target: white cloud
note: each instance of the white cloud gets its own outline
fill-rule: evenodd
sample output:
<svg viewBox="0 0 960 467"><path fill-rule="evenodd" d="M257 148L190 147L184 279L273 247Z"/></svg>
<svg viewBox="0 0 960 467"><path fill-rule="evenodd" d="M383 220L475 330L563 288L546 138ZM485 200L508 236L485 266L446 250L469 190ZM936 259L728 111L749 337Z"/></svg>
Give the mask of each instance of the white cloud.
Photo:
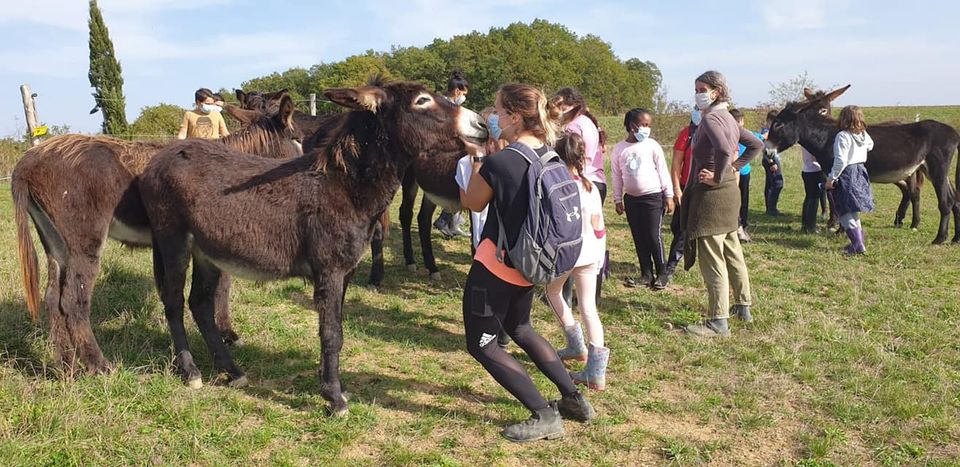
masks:
<svg viewBox="0 0 960 467"><path fill-rule="evenodd" d="M793 0L767 0L760 3L766 25L770 30L777 31L784 29L796 30L813 29L819 29L826 26L827 10L827 0L807 0L802 2ZM835 8L836 2L832 4Z"/></svg>

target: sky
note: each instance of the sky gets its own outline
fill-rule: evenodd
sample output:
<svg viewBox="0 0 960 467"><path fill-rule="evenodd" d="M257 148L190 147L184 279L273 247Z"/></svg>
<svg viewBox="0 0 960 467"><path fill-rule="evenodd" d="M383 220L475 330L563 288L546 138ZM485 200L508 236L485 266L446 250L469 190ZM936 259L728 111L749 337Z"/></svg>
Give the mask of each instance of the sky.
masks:
<svg viewBox="0 0 960 467"><path fill-rule="evenodd" d="M820 86L853 84L836 104L881 105L960 105L955 83L960 74L960 35L955 31L960 2L917 0L909 2L854 0L728 0L724 2L674 1L532 0L383 0L265 1L243 0L100 0L100 5L123 69L128 121L134 121L141 108L162 102L191 107L195 89L201 87L234 89L247 79L287 69L334 61L369 50L388 51L391 46L425 46L434 40L540 18L564 25L578 35L595 34L609 43L622 61L634 57L654 62L661 70L668 99L692 103L694 77L711 68L725 73L736 103L747 107L768 99L772 83L782 83L805 72ZM88 115L94 104L88 79L87 0L0 0L0 137L21 134L25 125L19 86L27 82L38 96L36 106L41 123L68 126L75 132L96 132L100 129L101 114Z"/></svg>

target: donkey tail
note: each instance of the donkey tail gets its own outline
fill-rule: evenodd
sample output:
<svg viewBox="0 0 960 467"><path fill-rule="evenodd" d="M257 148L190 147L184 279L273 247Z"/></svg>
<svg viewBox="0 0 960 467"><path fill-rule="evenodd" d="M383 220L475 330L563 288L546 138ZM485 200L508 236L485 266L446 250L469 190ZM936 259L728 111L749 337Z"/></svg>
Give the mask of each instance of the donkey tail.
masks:
<svg viewBox="0 0 960 467"><path fill-rule="evenodd" d="M26 186L14 176L12 190L14 200L16 231L20 267L28 310L33 321L38 321L40 308L40 300L38 266L38 259L29 228L28 212L29 192Z"/></svg>

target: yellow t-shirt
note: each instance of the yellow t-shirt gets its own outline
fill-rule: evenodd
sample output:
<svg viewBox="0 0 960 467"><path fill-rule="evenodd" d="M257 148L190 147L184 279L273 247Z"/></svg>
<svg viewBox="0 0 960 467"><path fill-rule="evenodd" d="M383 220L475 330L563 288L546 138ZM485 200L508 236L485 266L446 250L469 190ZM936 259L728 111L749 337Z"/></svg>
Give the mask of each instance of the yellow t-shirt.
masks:
<svg viewBox="0 0 960 467"><path fill-rule="evenodd" d="M207 114L200 113L191 110L186 112L184 116L184 122L187 126L187 138L217 139L223 136L221 130L225 128L225 122L220 112L214 111Z"/></svg>

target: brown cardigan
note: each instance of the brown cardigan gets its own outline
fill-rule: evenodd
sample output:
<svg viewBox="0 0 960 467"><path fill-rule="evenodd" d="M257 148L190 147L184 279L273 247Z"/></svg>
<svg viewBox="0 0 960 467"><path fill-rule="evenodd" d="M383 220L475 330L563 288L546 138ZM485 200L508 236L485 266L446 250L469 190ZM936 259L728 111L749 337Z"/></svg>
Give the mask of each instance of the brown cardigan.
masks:
<svg viewBox="0 0 960 467"><path fill-rule="evenodd" d="M740 195L736 181L739 170L759 154L764 144L754 135L740 126L728 111L725 104L718 104L706 112L693 140L691 172L681 205L681 226L685 232L685 268L689 269L695 262L696 238L729 233L737 230L740 205ZM712 170L717 186L713 187L699 182L699 172L703 169ZM742 157L735 158L739 151L738 143L747 147Z"/></svg>

